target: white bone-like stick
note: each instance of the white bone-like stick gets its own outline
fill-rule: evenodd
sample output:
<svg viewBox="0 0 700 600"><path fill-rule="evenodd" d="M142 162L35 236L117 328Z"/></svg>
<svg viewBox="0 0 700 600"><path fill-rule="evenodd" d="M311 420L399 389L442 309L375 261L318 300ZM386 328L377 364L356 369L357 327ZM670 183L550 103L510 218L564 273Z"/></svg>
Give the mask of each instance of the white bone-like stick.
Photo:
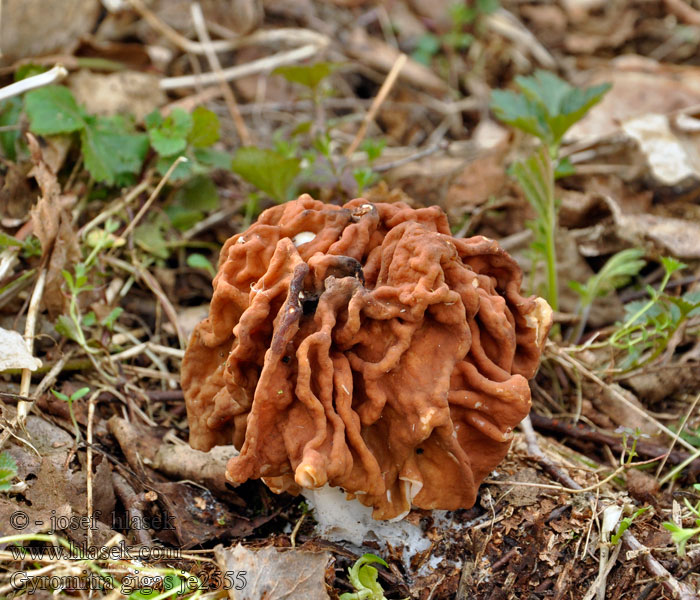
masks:
<svg viewBox="0 0 700 600"><path fill-rule="evenodd" d="M65 78L68 74L66 68L61 65L56 65L50 70L40 74L26 78L4 87L0 88L0 101L19 95L31 90L58 82Z"/></svg>

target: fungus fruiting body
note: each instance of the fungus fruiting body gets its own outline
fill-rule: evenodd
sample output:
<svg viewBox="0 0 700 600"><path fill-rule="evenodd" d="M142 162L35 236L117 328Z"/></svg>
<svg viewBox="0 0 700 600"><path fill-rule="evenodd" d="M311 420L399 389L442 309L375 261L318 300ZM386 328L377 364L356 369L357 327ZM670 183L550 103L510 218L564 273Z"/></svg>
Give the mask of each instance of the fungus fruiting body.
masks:
<svg viewBox="0 0 700 600"><path fill-rule="evenodd" d="M403 203L373 204L358 198L341 207L321 203L305 195L294 201L265 210L249 229L228 239L221 252L209 317L196 327L183 361L182 384L187 404L191 446L205 451L218 444L234 444L241 452L227 463L227 478L234 484L261 477L272 490L297 493L303 488L338 487L372 509L375 519L398 519L414 507L429 509L454 509L472 507L479 483L506 455L514 427L528 414L530 403L528 380L535 373L552 314L544 299L520 296L521 270L495 241L481 236L458 240L451 235L445 214L437 207L413 209Z"/></svg>

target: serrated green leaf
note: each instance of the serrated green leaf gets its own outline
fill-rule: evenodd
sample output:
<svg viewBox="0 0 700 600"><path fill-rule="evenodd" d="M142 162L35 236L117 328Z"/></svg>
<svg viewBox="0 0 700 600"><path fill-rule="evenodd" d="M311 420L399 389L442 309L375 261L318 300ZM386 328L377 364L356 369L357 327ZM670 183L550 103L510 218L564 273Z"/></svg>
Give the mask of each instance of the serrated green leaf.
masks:
<svg viewBox="0 0 700 600"><path fill-rule="evenodd" d="M0 127L16 126L19 122L22 108L22 103L20 99L15 97L7 100L0 104ZM4 157L14 162L17 157L17 150L16 145L21 133L19 129L12 131L4 131L0 132L0 146L2 149Z"/></svg>
<svg viewBox="0 0 700 600"><path fill-rule="evenodd" d="M217 189L212 180L208 176L199 175L189 180L176 191L173 202L186 210L194 210L208 212L215 210L219 207L219 197Z"/></svg>
<svg viewBox="0 0 700 600"><path fill-rule="evenodd" d="M216 114L212 111L200 106L194 109L192 113L192 127L187 138L190 144L196 148L202 148L210 146L220 139L220 123Z"/></svg>
<svg viewBox="0 0 700 600"><path fill-rule="evenodd" d="M187 145L187 139L193 125L193 119L191 115L181 108L175 108L168 116L155 126L149 127L148 122L153 124L159 121L153 116L147 123L147 129L149 138L154 150L164 157L171 157L184 151Z"/></svg>
<svg viewBox="0 0 700 600"><path fill-rule="evenodd" d="M660 259L663 266L667 274L671 274L683 268L687 267L688 265L678 260L673 257L661 257Z"/></svg>
<svg viewBox="0 0 700 600"><path fill-rule="evenodd" d="M120 315L123 313L124 309L121 307L116 307L101 321L101 325L105 326L111 332L113 328Z"/></svg>
<svg viewBox="0 0 700 600"><path fill-rule="evenodd" d="M173 227L181 231L184 231L189 229L201 221L204 216L200 210L187 209L179 205L174 204L165 208L164 211L171 223Z"/></svg>
<svg viewBox="0 0 700 600"><path fill-rule="evenodd" d="M11 487L11 481L17 476L18 470L16 461L7 451L3 451L0 455L0 491L8 491Z"/></svg>
<svg viewBox="0 0 700 600"><path fill-rule="evenodd" d="M198 166L196 162L189 159L187 161L178 163L177 165L170 175L170 181L175 182L180 182L189 178L197 171L205 171L204 167ZM159 174L164 175L166 174L172 165L179 156L163 156L159 156L155 166ZM184 154L179 155L187 158Z"/></svg>
<svg viewBox="0 0 700 600"><path fill-rule="evenodd" d="M232 170L244 179L280 203L290 199L292 192L292 183L301 170L300 160L295 158L287 158L273 151L261 149L254 147L241 147L235 154L232 161Z"/></svg>
<svg viewBox="0 0 700 600"><path fill-rule="evenodd" d="M496 117L503 122L519 129L542 140L548 144L548 131L545 112L542 107L538 105L525 96L509 90L493 90L490 107Z"/></svg>
<svg viewBox="0 0 700 600"><path fill-rule="evenodd" d="M134 228L133 236L134 242L141 248L159 258L163 259L167 259L169 255L169 250L161 228L158 224L152 223L145 223Z"/></svg>
<svg viewBox="0 0 700 600"><path fill-rule="evenodd" d="M95 315L94 311L91 311L85 315L82 319L82 325L84 328L88 328L94 326L97 321L96 315Z"/></svg>
<svg viewBox="0 0 700 600"><path fill-rule="evenodd" d="M300 84L313 90L317 88L320 83L337 69L340 65L336 63L326 62L319 62L311 65L287 65L278 67L272 71L272 74L281 75L290 82Z"/></svg>
<svg viewBox="0 0 700 600"><path fill-rule="evenodd" d="M13 246L16 247L22 247L22 242L21 242L12 236L3 232L0 232L0 248L4 248Z"/></svg>
<svg viewBox="0 0 700 600"><path fill-rule="evenodd" d="M74 321L65 315L59 315L54 326L58 334L74 341L79 341L80 335Z"/></svg>
<svg viewBox="0 0 700 600"><path fill-rule="evenodd" d="M213 278L216 272L211 263L206 257L201 254L194 253L187 256L187 265L193 268L200 268L206 270Z"/></svg>
<svg viewBox="0 0 700 600"><path fill-rule="evenodd" d="M378 159L381 155L386 145L386 139L378 139L366 138L360 146L360 149L366 153L369 161L371 163Z"/></svg>
<svg viewBox="0 0 700 600"><path fill-rule="evenodd" d="M610 84L602 84L584 89L574 87L552 73L540 70L530 77L517 76L516 83L522 93L518 94L510 91L495 90L492 94L492 109L497 117L507 123L539 138L551 148L556 148L568 129L585 115L590 108L601 100L604 95L610 88Z"/></svg>
<svg viewBox="0 0 700 600"><path fill-rule="evenodd" d="M30 131L42 135L49 135L74 132L81 130L84 126L84 119L72 93L68 88L61 86L49 86L25 93L24 99L26 112L30 122Z"/></svg>
<svg viewBox="0 0 700 600"><path fill-rule="evenodd" d="M231 169L232 154L224 151L216 150L212 148L193 148L193 157L200 163L213 168L229 170Z"/></svg>
<svg viewBox="0 0 700 600"><path fill-rule="evenodd" d="M86 125L81 134L81 146L87 170L96 181L112 185L116 183L119 176L126 174L135 174L140 171L148 149L148 139L145 134L129 133L124 130L121 122L113 119L88 117L86 121Z"/></svg>

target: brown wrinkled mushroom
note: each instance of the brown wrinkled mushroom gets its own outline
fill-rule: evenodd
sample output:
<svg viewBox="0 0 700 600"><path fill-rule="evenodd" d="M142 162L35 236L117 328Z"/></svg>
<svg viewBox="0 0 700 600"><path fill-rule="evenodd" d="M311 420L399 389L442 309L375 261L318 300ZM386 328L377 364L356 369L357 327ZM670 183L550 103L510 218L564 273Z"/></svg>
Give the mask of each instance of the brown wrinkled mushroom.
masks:
<svg viewBox="0 0 700 600"><path fill-rule="evenodd" d="M249 229L228 239L221 252L209 317L196 327L182 365L182 384L187 404L191 445L201 451L232 442L241 452L227 463L227 477L234 484L261 477L273 491L298 493L301 489L335 485L374 510L374 519L400 518L414 506L427 509L452 509L472 507L480 481L506 456L514 428L528 413L530 406L528 379L535 374L552 313L544 299L520 296L521 269L494 241L483 237L453 239L444 212L437 207L413 209L402 203L372 204L358 198L339 208L304 197L266 210Z"/></svg>

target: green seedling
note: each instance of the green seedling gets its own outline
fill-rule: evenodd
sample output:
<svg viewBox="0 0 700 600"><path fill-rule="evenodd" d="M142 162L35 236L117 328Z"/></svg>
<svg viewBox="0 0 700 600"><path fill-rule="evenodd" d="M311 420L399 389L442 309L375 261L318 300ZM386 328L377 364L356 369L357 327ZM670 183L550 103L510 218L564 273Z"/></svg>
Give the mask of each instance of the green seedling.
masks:
<svg viewBox="0 0 700 600"><path fill-rule="evenodd" d="M357 193L360 197L366 188L376 183L379 178L378 174L372 168L375 162L381 155L386 144L386 140L365 139L359 148L366 153L368 165L354 170L353 176L357 184Z"/></svg>
<svg viewBox="0 0 700 600"><path fill-rule="evenodd" d="M627 249L617 253L610 258L599 272L589 278L584 284L570 280L569 285L579 296L579 307L578 311L579 322L572 336L573 342L577 344L585 328L590 310L595 300L622 286L626 285L631 279L637 275L646 262L642 259L644 252L639 249Z"/></svg>
<svg viewBox="0 0 700 600"><path fill-rule="evenodd" d="M686 544L695 536L700 536L700 499L694 506L686 497L684 500L685 504L690 513L691 518L694 520L695 527L686 528L671 521L662 522L664 528L671 532L671 537L677 547L678 556L684 556ZM695 491L700 492L700 484L693 484Z"/></svg>
<svg viewBox="0 0 700 600"><path fill-rule="evenodd" d="M301 170L301 160L297 158L289 158L273 150L263 149L255 147L242 147L235 153L232 163L232 170L278 203L282 203L291 199L294 193L293 182Z"/></svg>
<svg viewBox="0 0 700 600"><path fill-rule="evenodd" d="M411 55L414 60L429 66L432 60L443 48L453 52L460 52L466 50L474 40L474 35L467 30L478 24L481 18L494 12L500 8L499 0L477 0L473 2L456 2L449 7L450 27L448 32L438 35L427 33L419 37L414 50Z"/></svg>
<svg viewBox="0 0 700 600"><path fill-rule="evenodd" d="M79 295L95 288L89 281L89 277L95 262L101 252L115 244L116 238L112 235L119 225L115 220L109 219L105 222L104 230L95 230L88 240L94 246L86 259L76 264L73 273L65 269L61 271L70 297L68 315L59 315L55 324L55 328L58 333L76 342L90 355L96 354L100 351L90 345L85 335L85 329L95 324L96 320L95 315L82 315L79 300ZM101 325L111 330L123 310L117 307L101 321Z"/></svg>
<svg viewBox="0 0 700 600"><path fill-rule="evenodd" d="M0 491L6 492L11 489L11 481L17 476L18 470L17 465L15 460L7 451L3 451L0 455Z"/></svg>
<svg viewBox="0 0 700 600"><path fill-rule="evenodd" d="M539 70L531 77L518 76L515 80L520 93L507 90L493 90L491 108L499 120L538 138L549 149L551 158L557 159L560 144L566 132L587 113L589 109L600 101L612 85L606 83L583 89L572 86L554 74L546 71Z"/></svg>
<svg viewBox="0 0 700 600"><path fill-rule="evenodd" d="M634 512L631 516L621 519L616 533L612 535L610 541L613 546L619 543L620 540L625 531L630 527L634 520L651 508L647 506L639 509Z"/></svg>
<svg viewBox="0 0 700 600"><path fill-rule="evenodd" d="M381 585L378 581L378 570L370 564L374 563L378 563L388 568L387 564L382 558L370 553L366 553L358 559L348 571L349 579L356 591L344 593L340 596L340 600L387 600L384 595L384 591Z"/></svg>
<svg viewBox="0 0 700 600"><path fill-rule="evenodd" d="M110 117L97 117L89 115L77 103L72 93L68 88L60 86L49 86L26 93L24 99L24 108L29 120L29 127L32 132L43 135L75 134L80 138L80 144L86 168L95 181L111 185L124 185L132 182L134 178L140 171L149 146L147 135L136 132L132 121L120 116Z"/></svg>
<svg viewBox="0 0 700 600"><path fill-rule="evenodd" d="M687 292L679 297L668 294L665 290L673 274L687 265L671 257L662 257L661 262L665 271L664 276L658 288L647 286L648 300L631 302L625 305L626 319L617 326L614 333L605 343L622 352L624 357L617 366L618 371L627 372L651 363L664 352L676 331L690 318L700 315L700 292L695 291Z"/></svg>
<svg viewBox="0 0 700 600"><path fill-rule="evenodd" d="M610 87L608 83L584 89L574 87L553 74L545 71L538 71L532 76L515 78L519 91L495 90L492 94L491 108L499 120L541 140L541 148L526 161L517 161L510 170L522 187L526 197L535 210L538 219L530 225L535 235L532 247L533 255L545 261L547 276L547 287L545 295L552 309L558 310L558 285L556 269L556 250L555 246L558 204L554 191L556 178L573 172L572 164L559 158L559 148L566 131L586 114L591 107L600 101Z"/></svg>
<svg viewBox="0 0 700 600"><path fill-rule="evenodd" d="M67 402L71 419L73 426L77 443L79 443L81 438L81 433L74 413L73 402L82 398L90 392L90 387L84 387L77 390L69 396L53 389L51 391L57 399Z"/></svg>
<svg viewBox="0 0 700 600"><path fill-rule="evenodd" d="M204 269L212 278L217 274L211 263L204 255L197 253L192 253L187 258L187 265L193 268Z"/></svg>

